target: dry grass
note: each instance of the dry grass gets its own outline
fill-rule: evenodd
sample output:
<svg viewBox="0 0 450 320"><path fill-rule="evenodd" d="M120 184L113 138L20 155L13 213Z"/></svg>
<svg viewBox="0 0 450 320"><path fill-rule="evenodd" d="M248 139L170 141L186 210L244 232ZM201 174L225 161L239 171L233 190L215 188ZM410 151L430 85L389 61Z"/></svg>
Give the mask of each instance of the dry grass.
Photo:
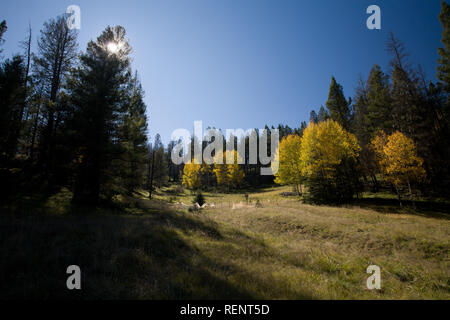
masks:
<svg viewBox="0 0 450 320"><path fill-rule="evenodd" d="M250 192L250 204L245 203L243 194L206 193L206 202L216 206L192 214L179 202L190 203L192 195L186 192L175 197L170 190L160 191L152 201L144 200L132 201L117 212L104 211L82 215L73 213L66 216L69 209L57 203L67 198L62 195L48 200L44 208L58 215L0 215L0 271L0 283L6 283L0 294L1 298L76 298L175 299L434 299L450 299L449 249L450 245L450 221L445 213L414 212L405 207L399 212L386 206L380 212L356 206L340 207L310 206L293 199L279 196L289 188L267 188ZM65 268L70 264L79 264L83 273L83 291L71 292L65 289ZM372 292L366 288L366 268L373 263L381 267L382 290Z"/></svg>
<svg viewBox="0 0 450 320"><path fill-rule="evenodd" d="M272 289L262 296L273 298L293 298L282 288L291 287L297 296L302 292L313 298L328 299L357 299L374 298L417 299L449 298L449 258L448 254L450 234L450 221L402 214L384 214L358 208L340 208L312 206L300 204L296 201L264 202L263 208L248 208L244 210L220 209L208 209L207 216L216 222L231 229L236 229L263 244L268 255L264 265L265 275L277 275ZM368 275L365 272L367 267L373 264L380 266L382 271L382 291L368 291L365 284ZM261 264L258 258L251 259L242 251L242 256L234 261L257 274ZM248 250L251 256L253 250Z"/></svg>

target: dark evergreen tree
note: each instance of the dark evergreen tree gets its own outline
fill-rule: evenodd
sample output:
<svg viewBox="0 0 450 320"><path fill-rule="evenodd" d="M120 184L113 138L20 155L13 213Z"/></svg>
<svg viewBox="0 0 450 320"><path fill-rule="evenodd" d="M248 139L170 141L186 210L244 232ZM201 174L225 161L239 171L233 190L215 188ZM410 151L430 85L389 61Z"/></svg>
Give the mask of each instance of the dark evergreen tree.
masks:
<svg viewBox="0 0 450 320"><path fill-rule="evenodd" d="M279 134L280 140L284 137L289 135L295 133L294 130L287 125L285 125L279 124L277 128L279 130Z"/></svg>
<svg viewBox="0 0 450 320"><path fill-rule="evenodd" d="M447 121L442 121L442 116L446 116L440 101L439 89L435 90L433 85L427 85L421 72L411 67L407 59L408 55L402 43L391 34L388 43L388 48L392 55L392 59L391 64L393 68L392 75L392 105L393 125L394 129L403 133L414 140L417 147L418 155L424 159L424 167L432 183L428 188L422 188L422 192L426 192L438 185L438 180L448 180L448 175L444 173L438 164L442 162L439 158L448 158L440 152L433 152L441 148L445 148L440 141L447 141L436 137L443 136L446 131L445 126L441 126Z"/></svg>
<svg viewBox="0 0 450 320"><path fill-rule="evenodd" d="M22 120L20 114L21 109L25 101L25 93L24 89L25 77L25 68L21 56L16 56L11 60L7 60L0 66L0 187L0 192L1 196L8 194L12 191L12 186L16 184L13 178L11 168L17 168L14 163L21 125Z"/></svg>
<svg viewBox="0 0 450 320"><path fill-rule="evenodd" d="M438 68L438 73L437 77L442 83L447 100L446 102L447 114L448 118L448 111L450 108L450 50L450 5L443 0L441 0L441 7L442 7L439 19L443 28L442 37L442 41L443 47L438 49L439 56L440 56Z"/></svg>
<svg viewBox="0 0 450 320"><path fill-rule="evenodd" d="M25 93L24 89L25 77L25 68L22 57L16 56L11 60L6 60L2 65L0 69L0 151L0 155L4 161L11 160L15 155L21 122L21 116L20 112L25 100Z"/></svg>
<svg viewBox="0 0 450 320"><path fill-rule="evenodd" d="M388 76L384 74L379 66L375 65L372 69L369 76L366 89L367 103L366 118L365 125L367 126L368 136L369 139L373 138L376 133L381 130L385 131L387 133L391 133L393 130L392 116L391 115L392 103Z"/></svg>
<svg viewBox="0 0 450 320"><path fill-rule="evenodd" d="M369 177L373 191L378 191L379 185L376 177L377 171L377 166L374 160L374 154L369 146L371 139L371 132L369 129L367 116L368 102L367 84L360 78L358 86L356 89L356 94L355 99L354 110L353 131L358 139L361 149L358 160L358 164L356 167L360 169L361 175L367 184Z"/></svg>
<svg viewBox="0 0 450 320"><path fill-rule="evenodd" d="M3 45L4 42L3 37L4 34L7 30L7 25L5 20L3 20L0 24L0 46ZM0 47L0 53L2 53L2 49Z"/></svg>
<svg viewBox="0 0 450 320"><path fill-rule="evenodd" d="M181 177L180 173L183 169L183 165L178 165L174 164L171 158L172 151L175 147L180 141L176 142L174 141L170 141L167 147L166 158L166 160L168 164L168 173L169 179L170 179L174 182L179 182L181 181Z"/></svg>
<svg viewBox="0 0 450 320"><path fill-rule="evenodd" d="M328 99L326 105L330 115L330 119L337 121L344 129L349 130L350 128L351 114L350 109L351 101L349 101L345 98L342 86L338 83L336 81L334 77L332 77L329 93Z"/></svg>
<svg viewBox="0 0 450 320"><path fill-rule="evenodd" d="M155 138L154 144L152 148L152 153L154 153L154 165L152 166L153 170L153 181L154 185L160 188L168 182L168 167L167 158L165 155L165 150L159 134L157 134Z"/></svg>
<svg viewBox="0 0 450 320"><path fill-rule="evenodd" d="M317 112L316 114L315 110L312 110L310 113L310 122L314 123L318 123L319 122Z"/></svg>
<svg viewBox="0 0 450 320"><path fill-rule="evenodd" d="M78 139L77 144L77 151L78 171L76 177L73 201L77 203L90 204L97 204L101 195L110 198L115 190L111 188L111 181L114 174L111 170L111 162L123 155L120 143L120 130L123 119L123 113L128 112L127 107L130 78L130 60L129 55L131 49L126 38L126 33L124 28L120 26L106 28L96 41L89 41L86 52L80 56L80 65L74 71L68 82L68 90L74 115L73 124Z"/></svg>
<svg viewBox="0 0 450 320"><path fill-rule="evenodd" d="M352 129L361 145L369 144L370 140L369 133L368 134L367 117L368 102L367 91L367 86L364 80L360 77L358 85L356 88L354 101L356 101L354 105L354 119Z"/></svg>
<svg viewBox="0 0 450 320"><path fill-rule="evenodd" d="M136 74L130 81L125 102L124 111L120 120L119 137L120 149L121 155L112 162L117 166L117 170L120 174L116 178L115 186L123 186L123 190L118 190L126 193L130 195L137 189L144 186L144 179L146 175L148 151L147 144L147 127L146 106L143 100L144 96L144 92Z"/></svg>
<svg viewBox="0 0 450 320"><path fill-rule="evenodd" d="M322 106L321 106L318 113L317 118L318 122L323 122L327 121L330 117L326 109Z"/></svg>
<svg viewBox="0 0 450 320"><path fill-rule="evenodd" d="M450 6L446 1L441 0L441 11L439 19L443 28L442 37L441 41L443 45L438 51L440 57L438 63L438 72L437 76L439 80L439 86L429 86L428 95L428 101L432 104L437 106L435 109L438 114L437 119L437 125L439 134L436 137L436 142L435 148L439 156L435 168L442 168L436 171L436 176L441 176L440 185L443 190L449 190L450 182L450 154ZM441 170L445 171L442 174Z"/></svg>
<svg viewBox="0 0 450 320"><path fill-rule="evenodd" d="M303 135L303 131L307 128L307 123L304 121L303 121L300 126L300 131L299 129L300 134L298 135L302 136Z"/></svg>
<svg viewBox="0 0 450 320"><path fill-rule="evenodd" d="M41 113L45 121L39 142L40 148L40 166L46 176L54 171L55 164L54 158L55 152L55 142L56 130L61 120L61 106L58 99L61 87L64 83L65 79L73 65L77 54L77 31L68 27L66 15L60 15L56 19L52 19L45 23L38 40L38 54L33 56L35 78L43 84L44 96L46 99Z"/></svg>

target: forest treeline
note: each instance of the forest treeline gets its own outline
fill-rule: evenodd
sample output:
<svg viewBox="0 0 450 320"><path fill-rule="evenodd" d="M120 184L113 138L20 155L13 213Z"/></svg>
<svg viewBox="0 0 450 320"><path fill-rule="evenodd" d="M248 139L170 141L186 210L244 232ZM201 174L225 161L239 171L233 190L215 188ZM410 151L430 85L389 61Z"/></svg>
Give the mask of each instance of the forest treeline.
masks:
<svg viewBox="0 0 450 320"><path fill-rule="evenodd" d="M50 194L62 186L68 186L73 192L73 202L83 204L94 205L117 194L130 194L145 183L149 151L147 143L147 121L144 94L137 72L133 72L130 66L130 56L131 48L127 39L125 29L121 27L107 27L97 39L89 42L84 52L78 53L77 31L68 28L65 14L45 22L38 37L37 48L32 48L33 36L31 28L22 44L23 52L1 62L0 77L0 103L1 107L0 122L0 178L2 198L18 197L28 193ZM4 20L1 24L0 37L7 31L7 25Z"/></svg>
<svg viewBox="0 0 450 320"><path fill-rule="evenodd" d="M303 123L297 133L292 134L292 129L280 126L282 139L279 150L280 168L275 181L280 184L291 184L300 194L302 184L308 187L308 198L316 202L347 202L364 191L378 192L383 188L391 189L401 199L404 194L408 195L414 204L415 195L420 194L426 196L449 196L450 180L450 110L449 89L450 77L449 73L450 51L450 6L443 1L439 18L443 27L442 42L444 47L439 49L440 56L437 73L438 82L427 81L419 65L415 67L408 59L409 55L403 43L390 33L387 43L387 50L391 57L389 68L386 72L378 65L373 66L367 79L360 78L354 99L346 98L342 86L332 77L326 107L321 106L318 112L311 111L309 124Z"/></svg>
<svg viewBox="0 0 450 320"><path fill-rule="evenodd" d="M403 192L446 197L450 186L450 63L450 7L444 0L439 17L443 30L438 67L437 82L428 81L420 68L413 65L403 44L392 33L386 43L392 61L387 71L375 64L366 79L360 78L354 99L345 97L342 85L332 76L327 104L311 112L309 122L302 122L297 129L282 125L277 126L282 140L279 149L279 171L275 177L260 175L261 164L249 164L248 154L241 155L244 161L243 165L211 165L199 164L175 165L171 160L171 154L178 141L171 141L165 148L158 134L150 141L147 136L148 124L144 94L137 71L132 70L130 60L131 49L124 27L107 27L95 41L90 41L84 51L78 52L77 32L68 28L65 14L44 23L38 35L37 48L33 47L33 32L30 28L20 45L22 52L0 61L0 197L5 200L18 199L25 194L51 194L64 186L73 191L73 203L92 205L109 200L116 195L132 195L135 191L148 190L150 197L154 189L175 181L191 189L207 189L216 188L228 190L275 183L292 185L299 194L306 185L308 197L317 202L345 202L368 189L376 192L389 187L400 196ZM7 27L7 21L0 23L0 50ZM248 148L249 136L236 143L243 143ZM265 126L269 133L276 128ZM270 143L267 148L270 155Z"/></svg>
<svg viewBox="0 0 450 320"><path fill-rule="evenodd" d="M317 111L311 111L309 123L304 122L297 128L281 125L265 129L269 130L278 129L281 139L277 160L280 169L275 176L275 183L292 185L297 193L302 194L302 185L307 187L306 197L315 202L347 202L367 190L378 192L382 189L391 189L400 199L406 193L414 200L416 193L427 196L449 196L450 180L450 102L449 98L450 22L450 6L442 0L442 10L439 17L443 29L442 40L443 48L439 48L438 82L427 81L420 67L413 65L404 44L391 33L387 40L387 50L391 58L389 68L385 71L378 65L373 66L367 79L360 78L354 99L345 97L343 87L332 76L327 103ZM196 165L190 164L183 178L184 184L190 188L209 188L219 165L214 165L206 171L206 164ZM258 176L260 165L248 165L248 155L245 153L244 178L239 180L239 185L257 185L268 182L266 177ZM225 183L226 188L237 187L231 171L228 175L229 183ZM248 150L248 136L244 141ZM216 183L220 180L216 173Z"/></svg>

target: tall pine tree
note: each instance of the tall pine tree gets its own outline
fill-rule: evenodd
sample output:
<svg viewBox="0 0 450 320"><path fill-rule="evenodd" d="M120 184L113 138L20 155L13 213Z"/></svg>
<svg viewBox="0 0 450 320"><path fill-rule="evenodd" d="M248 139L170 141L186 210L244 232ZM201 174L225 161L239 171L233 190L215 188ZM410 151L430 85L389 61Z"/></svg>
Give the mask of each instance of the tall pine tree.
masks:
<svg viewBox="0 0 450 320"><path fill-rule="evenodd" d="M391 117L391 109L392 105L390 91L388 76L384 74L379 66L375 65L371 70L367 84L367 108L366 123L368 132L371 140L378 131L383 130L389 133L393 130L393 125Z"/></svg>
<svg viewBox="0 0 450 320"><path fill-rule="evenodd" d="M96 41L89 41L86 52L80 56L80 65L74 72L68 84L68 89L74 110L74 126L78 139L78 165L73 202L87 204L98 204L101 195L108 197L112 195L110 190L111 182L114 172L110 172L112 160L122 156L120 141L120 127L124 112L128 111L126 107L128 87L131 75L129 69L131 48L127 41L125 29L120 26L107 27Z"/></svg>
<svg viewBox="0 0 450 320"><path fill-rule="evenodd" d="M42 83L46 100L42 111L45 121L42 132L40 135L40 152L39 163L41 168L47 177L52 174L54 168L55 142L56 130L61 119L61 105L59 102L59 96L60 90L65 81L65 79L73 65L77 56L77 30L68 28L67 21L67 15L61 15L56 18L52 19L45 23L38 40L38 54L33 56L35 78Z"/></svg>
<svg viewBox="0 0 450 320"><path fill-rule="evenodd" d="M440 56L438 68L438 78L441 82L447 95L447 109L450 108L450 101L449 97L450 91L450 5L443 0L441 0L441 4L442 8L439 17L439 19L443 28L442 37L442 41L443 47L438 49L439 56Z"/></svg>
<svg viewBox="0 0 450 320"><path fill-rule="evenodd" d="M144 180L146 173L148 152L147 143L147 129L148 127L146 113L146 106L143 100L144 96L144 92L136 74L130 81L127 92L123 113L120 121L119 136L120 149L121 156L116 158L114 162L121 176L116 177L117 185L123 188L118 190L130 195L137 189L144 186Z"/></svg>
<svg viewBox="0 0 450 320"><path fill-rule="evenodd" d="M330 117L333 120L337 122L346 130L350 130L350 124L351 116L350 107L351 101L349 101L345 98L342 86L338 83L334 77L332 77L329 93L328 99L326 105L329 111Z"/></svg>

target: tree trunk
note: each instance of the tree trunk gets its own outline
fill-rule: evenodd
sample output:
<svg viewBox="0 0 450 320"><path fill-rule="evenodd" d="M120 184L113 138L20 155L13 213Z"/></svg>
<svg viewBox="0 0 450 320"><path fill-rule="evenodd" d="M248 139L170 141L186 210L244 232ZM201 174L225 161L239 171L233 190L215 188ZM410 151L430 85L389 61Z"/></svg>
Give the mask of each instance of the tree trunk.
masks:
<svg viewBox="0 0 450 320"><path fill-rule="evenodd" d="M151 166L149 166L149 199L152 199L153 183L154 174L155 150L153 150L152 153L151 162Z"/></svg>
<svg viewBox="0 0 450 320"><path fill-rule="evenodd" d="M41 105L39 103L34 123L32 135L32 139L30 149L30 158L31 162L33 161L35 145L36 135L37 135L38 123L39 116L40 110Z"/></svg>
<svg viewBox="0 0 450 320"><path fill-rule="evenodd" d="M402 206L402 205L400 193L397 187L395 187L395 189L397 193L400 206L401 208Z"/></svg>
<svg viewBox="0 0 450 320"><path fill-rule="evenodd" d="M376 176L373 174L371 174L371 177L373 185L373 189L375 193L379 192L379 186Z"/></svg>
<svg viewBox="0 0 450 320"><path fill-rule="evenodd" d="M29 26L29 35L28 39L26 43L27 57L27 62L25 78L24 88L24 92L25 100L28 95L28 90L29 74L31 62L31 49L32 33L31 26ZM25 106L25 101L24 102L21 107L20 114L20 121L22 122L23 121L23 117ZM24 125L21 122L21 127Z"/></svg>
<svg viewBox="0 0 450 320"><path fill-rule="evenodd" d="M409 178L407 182L408 184L408 188L410 196L410 198L412 202L414 210L416 210L416 205L414 199L414 197L412 193L412 189L411 188Z"/></svg>

